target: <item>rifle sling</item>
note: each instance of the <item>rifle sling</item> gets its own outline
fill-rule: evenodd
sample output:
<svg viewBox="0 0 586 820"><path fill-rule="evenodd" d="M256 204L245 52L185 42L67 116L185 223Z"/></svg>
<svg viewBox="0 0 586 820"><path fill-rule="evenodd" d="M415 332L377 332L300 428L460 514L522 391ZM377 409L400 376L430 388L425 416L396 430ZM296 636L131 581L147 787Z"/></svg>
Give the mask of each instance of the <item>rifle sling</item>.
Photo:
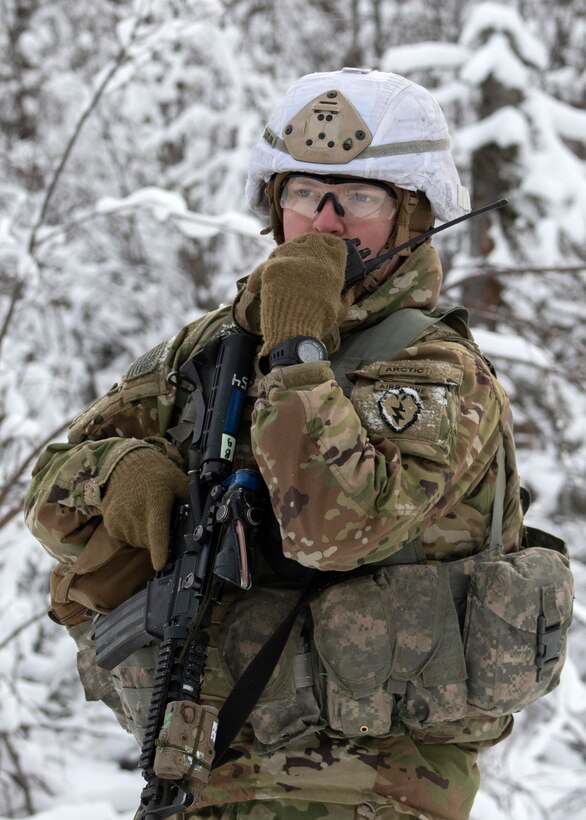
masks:
<svg viewBox="0 0 586 820"><path fill-rule="evenodd" d="M292 610L272 634L238 679L219 712L218 719L218 727L215 745L215 755L212 768L230 762L240 756L240 752L229 748L232 742L255 706L279 660L298 614L311 597L323 588L323 583L318 586L312 585L303 592Z"/></svg>

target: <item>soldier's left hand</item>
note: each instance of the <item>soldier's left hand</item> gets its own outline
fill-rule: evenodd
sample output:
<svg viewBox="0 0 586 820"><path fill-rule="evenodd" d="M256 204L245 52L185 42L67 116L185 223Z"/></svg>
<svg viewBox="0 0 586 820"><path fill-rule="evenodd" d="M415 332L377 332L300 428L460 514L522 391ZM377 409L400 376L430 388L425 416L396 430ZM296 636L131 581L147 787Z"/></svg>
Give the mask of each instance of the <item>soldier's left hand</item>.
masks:
<svg viewBox="0 0 586 820"><path fill-rule="evenodd" d="M188 496L188 477L173 461L153 447L144 446L131 451L118 461L107 483L102 503L103 523L109 535L134 547L148 550L153 567L157 571L163 568L168 558L169 535L173 509L176 500L185 500Z"/></svg>

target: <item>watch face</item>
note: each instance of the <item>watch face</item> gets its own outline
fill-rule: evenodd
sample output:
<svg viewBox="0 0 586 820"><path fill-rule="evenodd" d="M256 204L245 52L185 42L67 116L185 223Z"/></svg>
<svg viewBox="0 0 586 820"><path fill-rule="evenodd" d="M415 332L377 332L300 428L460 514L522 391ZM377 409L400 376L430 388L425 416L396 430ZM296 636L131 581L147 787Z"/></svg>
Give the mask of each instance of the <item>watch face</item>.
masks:
<svg viewBox="0 0 586 820"><path fill-rule="evenodd" d="M297 354L300 360L304 363L319 361L324 360L324 351L323 346L319 341L311 339L304 339L298 345L297 350Z"/></svg>

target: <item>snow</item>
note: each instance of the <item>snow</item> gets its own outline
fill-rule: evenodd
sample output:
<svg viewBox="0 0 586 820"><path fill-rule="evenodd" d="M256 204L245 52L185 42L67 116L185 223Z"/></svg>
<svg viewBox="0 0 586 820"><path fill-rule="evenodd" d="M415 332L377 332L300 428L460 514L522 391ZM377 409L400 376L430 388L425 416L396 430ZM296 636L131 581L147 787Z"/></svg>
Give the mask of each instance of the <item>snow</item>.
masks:
<svg viewBox="0 0 586 820"><path fill-rule="evenodd" d="M584 142L586 133L586 111L578 109L539 91L535 91L534 95L535 105L543 108L547 111L549 120L559 136L568 140L575 140L580 142Z"/></svg>
<svg viewBox="0 0 586 820"><path fill-rule="evenodd" d="M219 0L158 0L85 5L80 20L47 0L40 0L23 23L21 57L30 64L20 87L30 95L22 106L29 116L43 115L34 137L2 141L0 199L0 325L0 432L0 820L132 820L142 787L137 748L102 703L85 703L75 671L75 647L67 633L46 618L50 558L23 528L21 509L31 470L46 441L63 438L66 422L121 376L130 361L215 304L233 300L236 278L249 272L273 245L258 233L263 226L246 211L243 192L250 147L262 132L268 111L293 78L314 66L307 46L312 34L321 55L346 36L345 48L355 47L350 30L342 32L346 3L336 4L336 38L322 37L327 12L291 0L278 28L280 10L248 16L242 3L234 3L230 20ZM518 454L521 478L535 496L526 521L567 538L572 556L577 594L568 661L558 690L517 717L512 737L480 756L482 787L471 820L586 820L586 549L583 544L586 521L585 270L564 273L560 268L584 264L586 237L586 112L573 104L584 90L580 74L584 29L578 18L568 32L578 43L574 63L549 71L554 6L523 19L512 4L470 2L455 42L437 42L393 33L401 21L397 13L380 66L424 82L434 77L433 93L446 111L457 161L469 185L473 156L489 144L516 152L508 168L510 208L489 216L491 249L482 257L468 247L472 230L469 222L437 237L455 267L447 279L447 296L457 298L472 274L506 269L499 278L506 308L497 318L497 329L473 328L476 340L496 366L511 395L520 444ZM43 225L32 235L48 184L79 117L110 70L121 44L128 52L78 136ZM484 84L490 77L505 88L506 104L480 112ZM10 296L21 281L24 293L9 312ZM358 33L372 45L373 19ZM555 269L522 274L519 267ZM28 784L28 804L18 782Z"/></svg>
<svg viewBox="0 0 586 820"><path fill-rule="evenodd" d="M460 41L463 45L473 49L481 43L486 32L494 32L505 35L513 47L527 64L543 69L548 66L547 50L544 43L531 32L527 24L519 15L516 9L494 2L482 2L471 7L461 34ZM500 35L498 39L502 49L510 50Z"/></svg>
<svg viewBox="0 0 586 820"><path fill-rule="evenodd" d="M159 222L170 221L186 236L192 239L203 239L227 232L233 232L257 239L262 226L256 218L239 212L226 212L217 217L193 212L189 210L183 197L176 193L151 186L135 191L126 198L102 197L96 204L96 212L102 214L112 214L123 211L135 212L141 209L149 210Z"/></svg>
<svg viewBox="0 0 586 820"><path fill-rule="evenodd" d="M465 152L468 156L486 144L495 143L501 147L520 146L527 144L529 137L529 127L525 119L518 109L511 106L506 106L493 113L481 121L460 130L454 140L454 151L458 153Z"/></svg>
<svg viewBox="0 0 586 820"><path fill-rule="evenodd" d="M492 76L505 87L520 90L525 90L530 75L528 69L515 53L508 48L508 41L505 35L498 33L493 35L488 43L476 52L472 52L469 59L461 72L461 79L473 86L478 86Z"/></svg>
<svg viewBox="0 0 586 820"><path fill-rule="evenodd" d="M86 802L70 804L62 804L56 809L28 815L31 820L81 820L113 820L131 820L131 815L126 813L120 814L115 812L110 803L102 801L96 802ZM6 817L1 817L0 820L10 820Z"/></svg>
<svg viewBox="0 0 586 820"><path fill-rule="evenodd" d="M475 340L483 352L489 357L499 357L513 361L526 363L535 367L549 369L553 368L554 364L544 349L533 344L523 337L508 333L493 332L483 328L474 328L474 335Z"/></svg>
<svg viewBox="0 0 586 820"><path fill-rule="evenodd" d="M447 68L454 69L462 65L469 55L469 50L463 46L458 44L430 42L424 42L415 44L395 47L387 52L381 64L381 70L405 75L415 70L423 68L431 68L436 69Z"/></svg>

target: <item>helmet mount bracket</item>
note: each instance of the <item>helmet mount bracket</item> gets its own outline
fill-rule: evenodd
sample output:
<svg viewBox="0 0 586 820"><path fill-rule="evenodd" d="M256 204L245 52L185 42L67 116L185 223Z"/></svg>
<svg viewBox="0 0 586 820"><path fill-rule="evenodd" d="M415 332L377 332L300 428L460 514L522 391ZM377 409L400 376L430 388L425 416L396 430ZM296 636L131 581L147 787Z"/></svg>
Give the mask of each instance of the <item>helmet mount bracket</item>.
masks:
<svg viewBox="0 0 586 820"><path fill-rule="evenodd" d="M336 89L331 89L316 97L300 109L284 128L283 140L291 156L298 161L331 164L344 164L358 156L372 143L372 133L356 109L343 93Z"/></svg>

